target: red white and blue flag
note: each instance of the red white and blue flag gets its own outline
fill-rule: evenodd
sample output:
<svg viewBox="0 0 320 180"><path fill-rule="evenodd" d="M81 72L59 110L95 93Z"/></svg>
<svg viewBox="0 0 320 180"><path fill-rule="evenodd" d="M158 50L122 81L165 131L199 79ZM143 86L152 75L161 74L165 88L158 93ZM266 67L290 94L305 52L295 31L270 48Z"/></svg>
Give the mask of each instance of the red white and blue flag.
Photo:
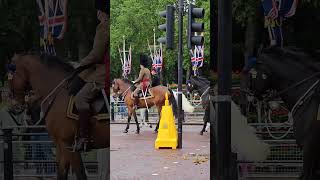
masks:
<svg viewBox="0 0 320 180"><path fill-rule="evenodd" d="M191 57L192 68L194 72L194 75L197 75L198 73L198 69L203 66L204 58L204 45L202 46L195 46L194 51L190 50L192 56Z"/></svg>
<svg viewBox="0 0 320 180"><path fill-rule="evenodd" d="M158 73L162 71L163 59L162 52L162 48L159 48L154 54L152 60L153 58L152 68Z"/></svg>
<svg viewBox="0 0 320 180"><path fill-rule="evenodd" d="M131 72L131 66L132 56L132 52L131 45L128 52L128 54L124 53L125 56L123 57L121 57L122 66L123 74L122 73L123 77L125 77L126 79L127 75L129 75Z"/></svg>
<svg viewBox="0 0 320 180"><path fill-rule="evenodd" d="M63 39L67 24L67 0L37 0L38 10L38 18L40 26L40 47L42 48L44 52L48 54L55 55L54 44L54 39Z"/></svg>
<svg viewBox="0 0 320 180"><path fill-rule="evenodd" d="M282 22L284 18L287 18L292 16L295 14L298 3L298 0L262 0L262 5L264 10L265 20L266 27L268 28L271 45L279 46L283 46L283 45Z"/></svg>

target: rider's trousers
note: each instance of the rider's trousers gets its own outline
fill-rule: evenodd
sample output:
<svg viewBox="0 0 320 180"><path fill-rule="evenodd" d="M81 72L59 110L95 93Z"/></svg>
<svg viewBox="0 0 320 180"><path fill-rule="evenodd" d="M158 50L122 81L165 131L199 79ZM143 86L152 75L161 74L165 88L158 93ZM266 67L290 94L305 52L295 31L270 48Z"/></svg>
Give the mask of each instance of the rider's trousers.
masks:
<svg viewBox="0 0 320 180"><path fill-rule="evenodd" d="M104 86L93 83L86 83L83 87L77 94L75 98L75 104L78 110L78 111L85 110L90 110L90 105L94 99L101 91L101 90L103 87Z"/></svg>

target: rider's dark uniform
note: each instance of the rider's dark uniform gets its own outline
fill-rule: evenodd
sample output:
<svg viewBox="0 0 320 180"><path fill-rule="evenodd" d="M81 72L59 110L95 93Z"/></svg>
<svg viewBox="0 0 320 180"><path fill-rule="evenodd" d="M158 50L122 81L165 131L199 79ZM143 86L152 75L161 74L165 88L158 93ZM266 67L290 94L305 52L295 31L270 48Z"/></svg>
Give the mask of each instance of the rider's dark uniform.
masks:
<svg viewBox="0 0 320 180"><path fill-rule="evenodd" d="M151 86L153 87L161 85L160 84L160 79L158 75L156 74L154 75L152 75L152 85Z"/></svg>
<svg viewBox="0 0 320 180"><path fill-rule="evenodd" d="M107 44L109 40L109 35L107 29L107 20L99 22L101 23L96 27L96 32L94 40L93 48L86 57L82 59L80 63L80 67L85 65L92 64L89 68L81 72L79 75L82 80L85 81L85 84L81 90L77 94L75 98L75 104L78 110L79 114L79 135L80 137L77 145L76 146L76 151L83 151L83 145L88 142L89 130L89 120L91 116L90 104L97 95L105 85L106 74L105 63L104 65L105 56L107 56L109 51L108 52ZM96 0L96 9L106 13L106 5L104 0Z"/></svg>

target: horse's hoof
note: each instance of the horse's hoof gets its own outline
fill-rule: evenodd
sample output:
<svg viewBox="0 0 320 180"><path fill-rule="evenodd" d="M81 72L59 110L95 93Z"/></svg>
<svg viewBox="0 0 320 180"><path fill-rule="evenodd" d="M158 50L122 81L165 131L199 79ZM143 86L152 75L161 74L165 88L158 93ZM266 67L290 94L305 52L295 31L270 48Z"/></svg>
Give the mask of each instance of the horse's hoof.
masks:
<svg viewBox="0 0 320 180"><path fill-rule="evenodd" d="M127 129L122 132L124 133L128 133L128 130Z"/></svg>
<svg viewBox="0 0 320 180"><path fill-rule="evenodd" d="M148 126L151 128L152 128L152 125Z"/></svg>
<svg viewBox="0 0 320 180"><path fill-rule="evenodd" d="M139 134L140 134L140 131L138 130L134 133Z"/></svg>
<svg viewBox="0 0 320 180"><path fill-rule="evenodd" d="M202 131L198 134L203 135L203 131Z"/></svg>

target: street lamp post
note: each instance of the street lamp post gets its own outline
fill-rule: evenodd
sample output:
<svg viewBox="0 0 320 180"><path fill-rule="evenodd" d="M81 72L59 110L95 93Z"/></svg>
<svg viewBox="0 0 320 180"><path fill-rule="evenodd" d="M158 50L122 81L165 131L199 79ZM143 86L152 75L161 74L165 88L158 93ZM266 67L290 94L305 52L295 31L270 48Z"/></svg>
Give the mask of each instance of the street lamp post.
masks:
<svg viewBox="0 0 320 180"><path fill-rule="evenodd" d="M217 169L217 176L219 180L230 180L233 173L232 169L231 138L231 91L232 69L232 0L219 0L218 5L218 95L216 100L218 104L217 111Z"/></svg>
<svg viewBox="0 0 320 180"><path fill-rule="evenodd" d="M178 146L177 148L181 149L182 147L182 124L184 116L184 113L182 109L182 83L183 69L182 65L183 59L183 24L184 4L184 0L179 0L178 11L178 33L179 31L178 40Z"/></svg>

